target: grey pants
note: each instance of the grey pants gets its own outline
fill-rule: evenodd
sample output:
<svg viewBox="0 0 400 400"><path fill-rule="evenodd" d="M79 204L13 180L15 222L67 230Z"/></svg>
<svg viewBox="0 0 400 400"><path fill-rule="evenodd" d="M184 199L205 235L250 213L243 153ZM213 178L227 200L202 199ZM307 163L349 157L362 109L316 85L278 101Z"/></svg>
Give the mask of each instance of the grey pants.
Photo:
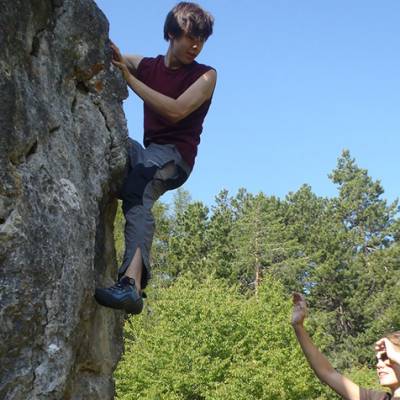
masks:
<svg viewBox="0 0 400 400"><path fill-rule="evenodd" d="M166 144L167 145L151 144L145 149L137 142L130 139L128 152L129 158L129 168L121 191L122 207L126 221L125 228L125 249L123 261L119 271L119 278L123 275L130 264L138 247L140 247L143 261L143 269L141 287L145 288L150 277L150 253L154 232L154 220L151 210L156 200L165 192L179 187L186 181L191 171L174 145Z"/></svg>

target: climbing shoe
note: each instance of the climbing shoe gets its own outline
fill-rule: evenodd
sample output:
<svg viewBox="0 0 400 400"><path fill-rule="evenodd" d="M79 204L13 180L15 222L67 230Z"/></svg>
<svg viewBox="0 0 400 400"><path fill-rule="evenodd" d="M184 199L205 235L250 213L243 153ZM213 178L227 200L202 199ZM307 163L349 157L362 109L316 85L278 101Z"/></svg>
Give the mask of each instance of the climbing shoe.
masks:
<svg viewBox="0 0 400 400"><path fill-rule="evenodd" d="M108 288L96 288L95 293L95 299L100 304L107 307L124 310L128 313L133 314L140 314L143 309L143 298L137 291L134 280L124 275L115 285Z"/></svg>

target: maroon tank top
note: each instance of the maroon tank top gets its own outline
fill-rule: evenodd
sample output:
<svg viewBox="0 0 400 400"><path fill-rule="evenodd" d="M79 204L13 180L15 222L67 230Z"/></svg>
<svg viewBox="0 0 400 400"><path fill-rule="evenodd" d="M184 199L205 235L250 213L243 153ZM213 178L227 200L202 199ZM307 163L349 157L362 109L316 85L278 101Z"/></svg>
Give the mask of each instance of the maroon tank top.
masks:
<svg viewBox="0 0 400 400"><path fill-rule="evenodd" d="M176 123L172 123L154 111L144 103L144 138L143 142L146 148L150 143L165 144L172 144L176 146L182 157L191 168L193 168L195 158L197 154L197 148L200 142L200 136L204 119L211 103L211 99L209 99L198 108L185 118ZM137 72L137 77L148 86L160 93L176 99L200 77L212 67L194 62L188 65L185 65L178 69L171 69L166 67L164 63L164 56L160 55L155 58L143 58L139 64Z"/></svg>

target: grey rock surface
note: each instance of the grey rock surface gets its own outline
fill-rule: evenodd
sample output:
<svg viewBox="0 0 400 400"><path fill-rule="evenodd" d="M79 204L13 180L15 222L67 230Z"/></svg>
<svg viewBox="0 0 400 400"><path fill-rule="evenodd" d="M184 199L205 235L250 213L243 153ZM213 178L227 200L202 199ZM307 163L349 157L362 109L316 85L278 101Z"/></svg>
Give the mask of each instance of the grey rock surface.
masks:
<svg viewBox="0 0 400 400"><path fill-rule="evenodd" d="M0 0L0 350L0 399L14 400L39 399L112 399L114 395L113 370L121 355L123 314L97 305L93 297L95 287L111 283L117 271L113 237L113 224L116 208L116 193L125 172L127 131L122 102L127 96L127 89L119 71L112 65L108 37L108 21L92 0Z"/></svg>

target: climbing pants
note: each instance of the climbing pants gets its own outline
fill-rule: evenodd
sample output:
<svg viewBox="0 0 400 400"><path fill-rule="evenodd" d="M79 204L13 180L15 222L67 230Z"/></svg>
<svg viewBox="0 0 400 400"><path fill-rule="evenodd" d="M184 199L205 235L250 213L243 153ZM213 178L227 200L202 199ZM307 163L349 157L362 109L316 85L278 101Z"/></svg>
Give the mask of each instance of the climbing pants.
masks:
<svg viewBox="0 0 400 400"><path fill-rule="evenodd" d="M119 271L119 278L123 275L130 264L138 248L140 248L143 262L143 269L141 287L145 288L150 278L150 253L155 227L153 215L151 210L156 200L165 192L179 187L186 181L191 171L174 145L151 144L145 149L137 142L129 138L128 148L129 164L127 174L124 181L120 195L122 202L122 207L125 218L125 249L123 261Z"/></svg>

